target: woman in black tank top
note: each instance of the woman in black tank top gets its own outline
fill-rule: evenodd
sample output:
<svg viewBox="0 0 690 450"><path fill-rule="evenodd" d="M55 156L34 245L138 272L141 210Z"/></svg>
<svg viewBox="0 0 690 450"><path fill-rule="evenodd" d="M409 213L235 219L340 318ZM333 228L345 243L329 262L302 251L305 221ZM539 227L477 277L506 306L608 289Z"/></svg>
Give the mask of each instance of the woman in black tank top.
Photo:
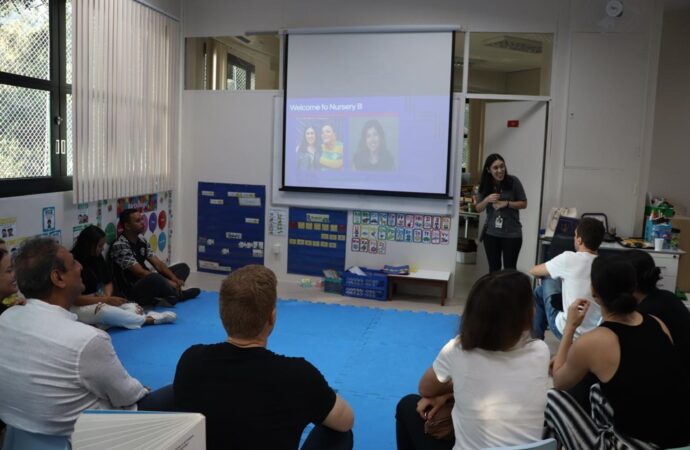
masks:
<svg viewBox="0 0 690 450"><path fill-rule="evenodd" d="M619 257L598 257L592 265L591 280L593 297L601 307L603 323L596 329L583 335L573 344L574 331L581 322L589 306L587 299L578 300L571 305L563 338L553 365L554 389L548 393L546 420L549 433L557 438L565 448L638 448L645 449L679 447L690 444L690 429L685 411L690 403L690 384L684 372L680 356L667 328L658 318L636 311L637 302L632 294L636 285L636 273L631 264ZM558 389L568 389L581 380L590 371L600 381L591 388L592 416L584 412L569 395Z"/></svg>

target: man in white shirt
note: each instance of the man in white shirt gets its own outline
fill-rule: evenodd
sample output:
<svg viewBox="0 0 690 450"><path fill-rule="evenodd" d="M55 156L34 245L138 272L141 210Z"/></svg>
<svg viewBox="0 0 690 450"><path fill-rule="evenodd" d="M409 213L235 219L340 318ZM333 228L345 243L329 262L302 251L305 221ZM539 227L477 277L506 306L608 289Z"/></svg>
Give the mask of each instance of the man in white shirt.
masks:
<svg viewBox="0 0 690 450"><path fill-rule="evenodd" d="M551 295L546 295L541 285L536 288L534 293L536 309L533 327L533 335L543 340L547 326L560 341L566 323L568 307L574 301L579 298L589 299L590 307L581 325L576 330L576 337L596 327L601 319L601 312L597 303L593 301L590 285L591 264L597 256L597 251L602 242L605 230L601 221L591 218L583 218L578 225L575 232L574 243L576 252L567 251L560 254L543 264L537 265L530 269L530 274L536 277L548 277L562 279L562 311L554 308Z"/></svg>
<svg viewBox="0 0 690 450"><path fill-rule="evenodd" d="M81 266L69 251L50 238L34 238L23 243L16 256L15 265L18 287L28 300L25 306L12 308L0 316L0 399L0 418L9 425L25 431L49 435L71 435L77 418L85 409L136 409L136 402L147 394L147 389L128 374L117 357L108 334L94 327L78 322L77 316L68 310L84 288L81 279Z"/></svg>

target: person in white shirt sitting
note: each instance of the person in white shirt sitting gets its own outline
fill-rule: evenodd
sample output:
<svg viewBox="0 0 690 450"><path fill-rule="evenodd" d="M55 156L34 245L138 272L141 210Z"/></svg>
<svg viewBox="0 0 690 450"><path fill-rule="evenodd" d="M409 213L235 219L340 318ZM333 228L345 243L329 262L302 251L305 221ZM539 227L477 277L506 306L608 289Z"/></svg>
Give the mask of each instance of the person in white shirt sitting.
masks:
<svg viewBox="0 0 690 450"><path fill-rule="evenodd" d="M148 389L127 373L116 354L108 334L94 327L78 322L76 315L70 312L71 307L84 288L81 278L81 266L67 249L59 245L51 238L40 237L25 241L18 251L15 260L16 278L19 289L28 298L25 306L9 308L0 318L0 399L0 418L10 426L27 432L56 436L68 436L72 434L76 420L81 412L87 409L135 409L138 401L148 393Z"/></svg>
<svg viewBox="0 0 690 450"><path fill-rule="evenodd" d="M602 242L605 230L601 221L591 218L583 218L578 225L575 232L574 243L576 252L566 251L554 257L545 263L534 266L529 272L536 277L548 277L562 279L562 310L557 309L552 302L553 296L546 293L542 285L538 286L534 292L536 311L533 326L533 336L543 340L547 326L560 341L567 321L568 308L576 299L581 298L589 300L591 305L582 323L576 331L575 338L597 327L601 319L601 310L593 300L590 287L590 275L592 263L597 256L597 252Z"/></svg>
<svg viewBox="0 0 690 450"><path fill-rule="evenodd" d="M470 290L462 319L460 333L443 347L430 368L423 375L419 383L419 395L410 394L399 401L396 413L397 450L429 449L438 450L475 450L524 444L541 439L542 435L547 392L551 383L548 376L549 350L545 342L529 337L534 312L531 287L529 277L519 271L495 271L480 278ZM454 439L437 439L425 433L425 421L439 420L439 411L447 402L453 400L452 421Z"/></svg>

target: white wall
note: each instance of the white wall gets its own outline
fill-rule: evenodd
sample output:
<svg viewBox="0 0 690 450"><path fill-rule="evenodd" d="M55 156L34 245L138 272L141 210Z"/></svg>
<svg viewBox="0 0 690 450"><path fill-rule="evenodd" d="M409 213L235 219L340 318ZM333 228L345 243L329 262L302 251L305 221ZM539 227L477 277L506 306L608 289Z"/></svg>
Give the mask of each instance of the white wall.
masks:
<svg viewBox="0 0 690 450"><path fill-rule="evenodd" d="M568 114L570 103L576 100L598 107L603 101L599 96L599 86L585 84L575 92L570 89L571 68L588 64L591 55L573 52L573 41L584 33L612 33L636 38L644 46L629 68L640 76L635 83L626 84L618 93L624 96L643 98L640 107L634 109L613 105L612 110L621 123L639 123L639 133L631 138L639 154L636 161L624 165L626 175L635 178L647 173L642 163L649 154L656 75L656 61L661 20L661 1L627 0L623 17L606 21L602 0L532 0L517 2L506 0L436 0L422 3L415 0L348 1L322 0L258 0L251 3L237 0L199 0L183 3L183 36L210 36L242 34L247 31L276 30L298 27L419 25L455 24L473 31L497 31L555 33L546 164L545 168L544 211L566 200L582 211L598 211L602 206L586 187L593 184L599 191L610 192L611 205L625 205L624 210L617 210L612 221L622 233L633 234L647 179L641 179L637 192L619 189L616 177L594 176L591 180L584 175L597 175L588 167L564 167L571 156L580 155L593 160L601 150L591 146L582 149L577 140L567 139L569 131ZM276 91L226 93L185 91L182 97L181 153L182 173L179 186L181 219L178 225L181 234L188 237L175 249L190 257L195 254L194 241L196 234L196 184L199 180L237 183L266 184L269 192L273 129L271 102ZM616 142L616 136L598 128L588 137ZM597 73L603 82L611 82L608 70L616 67L614 54L610 65ZM267 251L267 264L277 270L278 278L286 278L280 262L271 262ZM424 252L418 245L411 252ZM625 136L621 142L630 142L631 137ZM622 169L611 166L611 173Z"/></svg>
<svg viewBox="0 0 690 450"><path fill-rule="evenodd" d="M669 12L664 15L657 89L657 96L653 142L653 153L650 163L649 184L648 191L654 195L663 196L690 209L690 191L687 184L687 176L690 165L690 140L687 133L690 126L690 53L687 46L690 42L690 10Z"/></svg>
<svg viewBox="0 0 690 450"><path fill-rule="evenodd" d="M4 238L11 249L17 248L24 239L43 234L43 208L55 208L55 216L52 221L55 231L59 233L59 239L63 245L69 249L73 246L74 240L86 224L99 225L104 231L109 224L116 228L117 224L117 199L74 205L72 192L68 191L0 199L0 228L5 228L8 221L14 220L13 236ZM160 259L166 262L170 261L172 242L173 238L172 227L171 192L157 194L158 204L156 211L157 217L161 211L166 211L167 221L163 231L166 235L166 245L162 252L156 245L155 252ZM143 236L148 241L152 234L156 235L156 243L161 232L157 225L153 232L147 229Z"/></svg>

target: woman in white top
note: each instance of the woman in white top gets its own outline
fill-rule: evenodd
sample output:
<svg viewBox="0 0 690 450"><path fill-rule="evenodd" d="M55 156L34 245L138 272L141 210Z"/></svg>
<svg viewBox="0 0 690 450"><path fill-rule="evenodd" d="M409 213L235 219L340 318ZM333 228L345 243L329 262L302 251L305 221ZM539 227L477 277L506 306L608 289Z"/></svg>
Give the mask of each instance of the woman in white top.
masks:
<svg viewBox="0 0 690 450"><path fill-rule="evenodd" d="M525 274L515 271L501 271L488 274L479 279L470 291L462 319L460 334L445 345L430 368L423 375L419 384L420 395L408 395L399 402L396 417L397 449L445 449L466 450L515 445L537 441L542 438L546 394L550 385L548 376L549 350L543 341L529 338L534 311L532 293L529 279ZM442 405L451 400L455 401L452 411L452 418L455 440L438 440L424 434L424 422L433 418Z"/></svg>

